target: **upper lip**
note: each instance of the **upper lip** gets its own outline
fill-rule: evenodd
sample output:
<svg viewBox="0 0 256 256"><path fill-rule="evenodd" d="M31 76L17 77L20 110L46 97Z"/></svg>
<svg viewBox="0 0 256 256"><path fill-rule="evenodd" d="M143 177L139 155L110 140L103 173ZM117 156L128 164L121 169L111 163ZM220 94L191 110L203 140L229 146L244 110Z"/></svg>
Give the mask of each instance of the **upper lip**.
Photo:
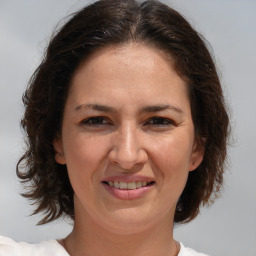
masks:
<svg viewBox="0 0 256 256"><path fill-rule="evenodd" d="M155 181L155 179L151 177L140 175L119 175L117 176L112 176L102 179L102 182L116 181L123 182L128 182L126 183L130 182L143 181L150 182Z"/></svg>

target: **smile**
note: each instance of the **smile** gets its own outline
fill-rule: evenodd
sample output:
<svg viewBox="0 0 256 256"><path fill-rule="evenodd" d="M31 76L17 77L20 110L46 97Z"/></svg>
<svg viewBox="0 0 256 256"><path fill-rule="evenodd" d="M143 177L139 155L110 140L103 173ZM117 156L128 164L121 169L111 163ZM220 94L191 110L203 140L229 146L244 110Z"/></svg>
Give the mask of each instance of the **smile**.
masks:
<svg viewBox="0 0 256 256"><path fill-rule="evenodd" d="M113 181L104 181L103 183L111 187L113 187L117 189L126 190L132 190L153 185L156 182L152 181L148 182L149 181L135 181L131 182Z"/></svg>
<svg viewBox="0 0 256 256"><path fill-rule="evenodd" d="M147 193L152 190L156 182L149 178L144 178L134 177L130 176L132 177L116 177L111 179L105 180L102 181L103 187L113 196L119 199L126 200L132 200L144 197Z"/></svg>

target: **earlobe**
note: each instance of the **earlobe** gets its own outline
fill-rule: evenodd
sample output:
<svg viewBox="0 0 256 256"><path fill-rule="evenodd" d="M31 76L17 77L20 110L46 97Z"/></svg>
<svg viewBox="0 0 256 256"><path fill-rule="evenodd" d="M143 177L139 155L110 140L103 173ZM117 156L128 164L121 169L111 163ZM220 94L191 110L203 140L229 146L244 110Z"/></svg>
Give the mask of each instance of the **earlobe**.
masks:
<svg viewBox="0 0 256 256"><path fill-rule="evenodd" d="M204 143L196 141L195 141L192 152L191 157L190 166L189 171L193 171L194 170L200 165L203 160L204 156Z"/></svg>
<svg viewBox="0 0 256 256"><path fill-rule="evenodd" d="M58 163L63 165L66 164L64 152L63 147L62 139L60 138L56 139L54 139L53 144L55 151L55 161Z"/></svg>

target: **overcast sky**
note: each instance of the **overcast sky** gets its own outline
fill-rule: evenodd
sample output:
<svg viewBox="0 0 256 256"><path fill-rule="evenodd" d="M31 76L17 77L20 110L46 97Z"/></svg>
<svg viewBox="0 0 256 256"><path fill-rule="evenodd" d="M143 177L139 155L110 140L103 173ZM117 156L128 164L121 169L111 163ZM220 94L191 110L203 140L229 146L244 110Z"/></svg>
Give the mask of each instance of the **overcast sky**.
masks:
<svg viewBox="0 0 256 256"><path fill-rule="evenodd" d="M233 135L234 139L233 146L229 149L230 163L226 175L226 186L222 196L212 207L203 210L200 216L192 223L176 227L175 232L176 238L186 245L207 253L211 255L227 256L256 255L256 188L255 184L256 174L256 99L256 56L255 52L256 38L256 0L174 0L165 2L180 11L207 39L212 47L232 117ZM39 63L45 47L55 25L62 18L88 3L88 1L56 0L0 0L0 156L0 234L11 237L19 241L36 242L46 239L64 237L72 227L62 221L41 227L35 226L40 217L28 217L33 208L18 193L22 191L15 175L15 166L18 158L21 154L23 145L19 121L23 112L23 108L21 100L22 94L31 75Z"/></svg>

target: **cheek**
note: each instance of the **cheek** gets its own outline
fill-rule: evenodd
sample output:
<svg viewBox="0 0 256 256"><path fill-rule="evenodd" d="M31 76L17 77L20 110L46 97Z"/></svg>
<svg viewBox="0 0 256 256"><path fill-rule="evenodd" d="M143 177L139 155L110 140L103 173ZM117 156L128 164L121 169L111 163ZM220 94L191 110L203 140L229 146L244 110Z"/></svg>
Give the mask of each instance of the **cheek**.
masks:
<svg viewBox="0 0 256 256"><path fill-rule="evenodd" d="M183 136L165 136L167 137L158 140L154 142L156 143L152 143L151 149L151 153L154 158L155 162L164 167L165 167L164 170L168 170L168 168L171 172L188 171L190 162L191 148L191 146L190 139Z"/></svg>
<svg viewBox="0 0 256 256"><path fill-rule="evenodd" d="M70 138L64 142L65 156L68 172L70 177L71 183L76 184L81 184L81 186L84 184L90 185L92 180L96 178L104 169L105 161L105 157L108 151L107 145L109 144L107 137L99 137L89 136L85 134L81 134ZM100 170L100 172L96 171Z"/></svg>
<svg viewBox="0 0 256 256"><path fill-rule="evenodd" d="M169 190L172 190L173 196L178 197L182 192L185 186L187 179L189 171L190 162L191 146L189 138L182 136L175 136L171 137L168 137L162 140L158 140L158 142L153 144L151 153L152 157L152 169L156 175L161 176L164 186L161 188L166 191L170 196Z"/></svg>
<svg viewBox="0 0 256 256"><path fill-rule="evenodd" d="M78 164L79 162L94 163L96 164L106 153L107 149L108 141L108 139L104 137L91 136L86 134L78 134L80 135L70 137L64 144L66 160L68 162L72 162L72 164Z"/></svg>

